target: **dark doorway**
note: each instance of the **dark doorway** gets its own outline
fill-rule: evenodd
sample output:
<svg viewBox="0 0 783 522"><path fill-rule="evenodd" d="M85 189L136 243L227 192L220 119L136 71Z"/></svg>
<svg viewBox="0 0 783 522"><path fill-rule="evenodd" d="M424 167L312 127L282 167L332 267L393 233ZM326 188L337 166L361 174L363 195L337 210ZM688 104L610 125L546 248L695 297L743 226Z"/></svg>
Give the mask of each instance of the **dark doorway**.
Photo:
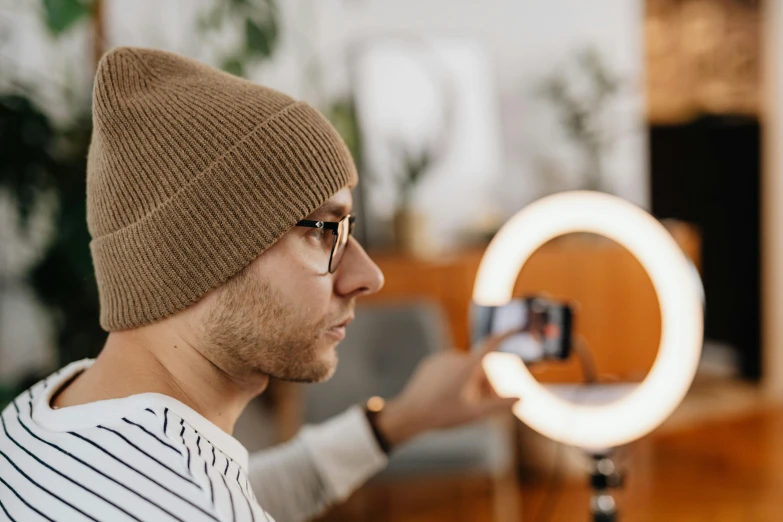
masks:
<svg viewBox="0 0 783 522"><path fill-rule="evenodd" d="M761 370L760 313L760 125L756 119L746 117L706 116L686 124L650 126L650 141L652 212L658 218L676 218L699 225L702 236L703 276L706 298L705 338L731 345L737 350L742 377L759 380Z"/></svg>

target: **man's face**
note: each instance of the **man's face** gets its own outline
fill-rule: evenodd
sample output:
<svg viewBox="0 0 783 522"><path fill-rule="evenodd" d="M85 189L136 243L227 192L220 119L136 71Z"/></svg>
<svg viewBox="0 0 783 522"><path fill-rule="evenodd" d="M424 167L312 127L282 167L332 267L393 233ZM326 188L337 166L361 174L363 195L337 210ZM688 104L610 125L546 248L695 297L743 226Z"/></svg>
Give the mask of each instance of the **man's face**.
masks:
<svg viewBox="0 0 783 522"><path fill-rule="evenodd" d="M294 227L241 272L204 298L201 304L203 329L200 345L206 357L227 373L245 375L260 373L289 381L318 382L330 378L337 366L336 346L345 334L345 328L352 318L356 297L376 292L383 286L383 274L353 237L347 244L341 261L334 273L327 272L334 235L328 230L300 227ZM352 210L351 190L346 187L338 192L323 206L306 219L337 222Z"/></svg>

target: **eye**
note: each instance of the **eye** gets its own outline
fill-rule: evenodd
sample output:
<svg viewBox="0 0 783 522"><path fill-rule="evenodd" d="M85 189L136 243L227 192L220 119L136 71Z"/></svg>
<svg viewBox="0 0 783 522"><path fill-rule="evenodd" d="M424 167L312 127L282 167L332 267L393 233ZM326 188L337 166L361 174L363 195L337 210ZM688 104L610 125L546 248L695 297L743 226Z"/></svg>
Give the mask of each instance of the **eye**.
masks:
<svg viewBox="0 0 783 522"><path fill-rule="evenodd" d="M331 235L331 231L321 228L312 228L307 234L309 238L318 243L327 243Z"/></svg>

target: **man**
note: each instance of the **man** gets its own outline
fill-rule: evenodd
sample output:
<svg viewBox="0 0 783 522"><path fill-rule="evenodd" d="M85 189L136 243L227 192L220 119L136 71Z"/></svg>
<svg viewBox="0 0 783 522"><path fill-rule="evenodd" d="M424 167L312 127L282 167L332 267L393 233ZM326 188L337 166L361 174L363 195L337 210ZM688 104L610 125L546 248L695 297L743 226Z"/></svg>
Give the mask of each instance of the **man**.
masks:
<svg viewBox="0 0 783 522"><path fill-rule="evenodd" d="M119 47L106 55L98 67L94 90L94 128L88 161L87 215L101 304L101 325L110 333L99 358L70 364L17 398L2 414L0 448L0 518L22 521L141 520L222 521L305 520L347 495L386 464L386 451L427 430L457 425L509 407L516 401L482 390L481 355L440 354L423 361L402 393L375 415L356 407L322 425L307 427L291 443L251 456L230 433L246 404L265 390L270 377L303 382L328 380L337 365L336 348L353 316L356 298L380 290L384 276L352 237L351 190L357 182L355 167L340 137L317 111L282 94L167 52Z"/></svg>

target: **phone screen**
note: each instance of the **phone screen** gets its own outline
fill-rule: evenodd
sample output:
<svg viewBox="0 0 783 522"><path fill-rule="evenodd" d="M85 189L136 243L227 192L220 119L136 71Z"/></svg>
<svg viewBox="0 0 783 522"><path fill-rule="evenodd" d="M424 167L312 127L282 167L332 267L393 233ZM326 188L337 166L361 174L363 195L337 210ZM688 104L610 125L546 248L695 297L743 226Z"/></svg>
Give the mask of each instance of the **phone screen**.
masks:
<svg viewBox="0 0 783 522"><path fill-rule="evenodd" d="M507 339L499 346L498 351L516 354L526 362L533 362L549 359L565 359L570 355L571 343L571 328L572 314L569 305L537 297L515 299L504 305L495 307L483 307L474 323L474 342L487 336L500 335L514 331L518 332Z"/></svg>

